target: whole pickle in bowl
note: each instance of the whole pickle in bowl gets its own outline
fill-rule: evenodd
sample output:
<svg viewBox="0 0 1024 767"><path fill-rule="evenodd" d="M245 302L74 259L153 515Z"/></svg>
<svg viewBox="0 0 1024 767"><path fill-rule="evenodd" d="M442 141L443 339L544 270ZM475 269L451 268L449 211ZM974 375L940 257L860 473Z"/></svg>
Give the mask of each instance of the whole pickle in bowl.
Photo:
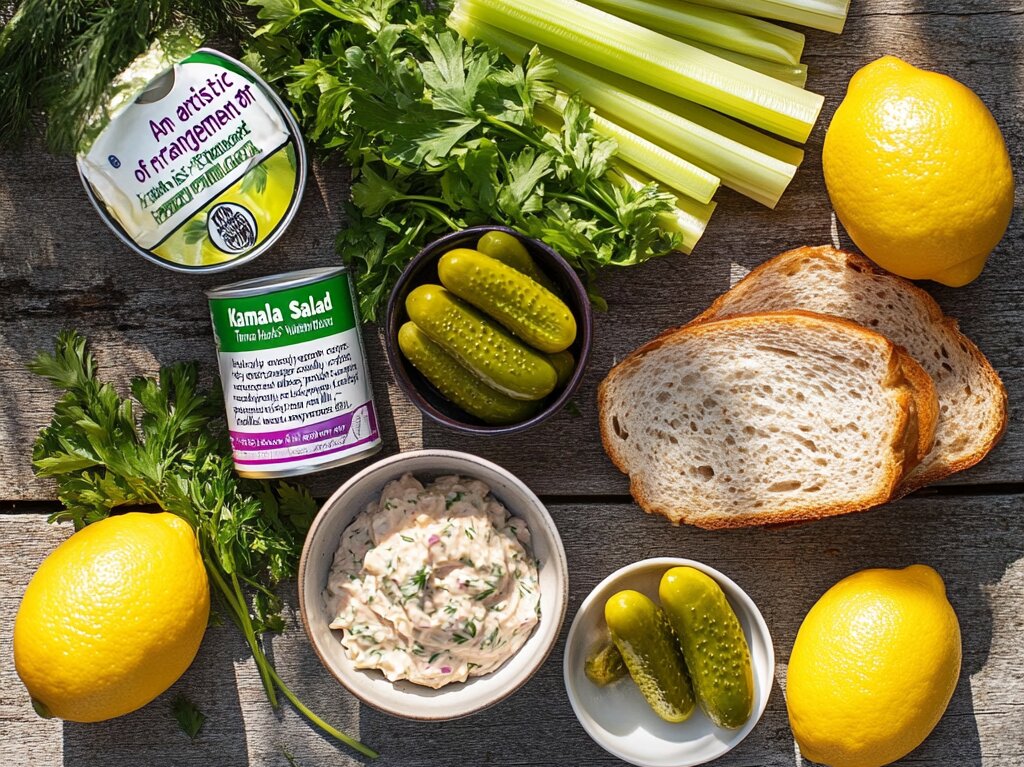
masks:
<svg viewBox="0 0 1024 767"><path fill-rule="evenodd" d="M556 353L567 349L575 340L577 329L575 319L569 307L553 293L519 271L493 258L474 250L460 248L447 252L438 262L438 275L445 288L490 316L532 347L546 353Z"/></svg>
<svg viewBox="0 0 1024 767"><path fill-rule="evenodd" d="M537 411L538 402L514 399L488 386L453 358L440 346L434 342L412 321L403 324L398 333L398 344L404 356L447 399L469 414L489 424L504 425L523 421Z"/></svg>
<svg viewBox="0 0 1024 767"><path fill-rule="evenodd" d="M538 266L521 241L513 235L500 231L491 231L480 237L477 243L476 250L497 260L526 275L554 293L558 293L556 286Z"/></svg>
<svg viewBox="0 0 1024 767"><path fill-rule="evenodd" d="M662 719L669 722L683 722L691 716L695 708L695 698L680 650L664 613L652 600L637 591L625 590L613 595L605 604L605 618L612 638L625 663L630 675L653 710Z"/></svg>
<svg viewBox="0 0 1024 767"><path fill-rule="evenodd" d="M525 400L538 400L548 395L557 385L557 372L545 356L514 337L496 322L455 296L443 287L435 285L422 285L409 292L404 305L409 318L432 340L488 385L514 399Z"/></svg>
<svg viewBox="0 0 1024 767"><path fill-rule="evenodd" d="M739 728L748 720L753 708L753 675L749 648L739 621L720 586L708 575L692 567L676 567L667 571L662 577L659 587L661 605L677 637L701 707L713 722L723 728Z"/></svg>

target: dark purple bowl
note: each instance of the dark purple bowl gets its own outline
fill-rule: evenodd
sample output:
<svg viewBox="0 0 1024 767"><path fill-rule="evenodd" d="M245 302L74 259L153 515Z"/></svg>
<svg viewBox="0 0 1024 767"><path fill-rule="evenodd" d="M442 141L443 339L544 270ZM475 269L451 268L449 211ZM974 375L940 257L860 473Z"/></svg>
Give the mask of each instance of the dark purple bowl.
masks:
<svg viewBox="0 0 1024 767"><path fill-rule="evenodd" d="M427 246L408 264L391 292L387 307L386 351L396 382L408 398L429 418L454 430L472 434L505 435L523 431L545 421L559 411L571 398L581 383L590 354L593 322L590 303L585 289L577 274L565 260L546 244L523 236L508 227L484 225L470 228L443 236ZM501 231L517 237L524 245L542 271L557 285L577 324L577 337L570 349L577 362L571 377L565 386L552 392L543 400L541 409L528 419L518 423L503 425L489 425L465 412L442 396L432 384L404 358L398 346L397 335L399 328L409 319L405 309L405 298L411 290L422 284L440 284L437 272L437 264L441 256L453 249L462 247L475 248L477 240L488 231Z"/></svg>

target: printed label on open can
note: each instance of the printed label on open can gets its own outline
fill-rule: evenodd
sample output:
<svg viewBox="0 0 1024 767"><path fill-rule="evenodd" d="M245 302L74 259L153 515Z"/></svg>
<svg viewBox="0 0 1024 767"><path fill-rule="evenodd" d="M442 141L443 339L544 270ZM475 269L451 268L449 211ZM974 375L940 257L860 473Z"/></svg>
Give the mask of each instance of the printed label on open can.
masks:
<svg viewBox="0 0 1024 767"><path fill-rule="evenodd" d="M141 62L153 69L166 64L137 99L124 106L78 158L79 171L97 210L123 241L139 253L161 265L179 271L220 271L256 257L277 239L295 215L306 179L305 150L293 117L265 82L240 62L211 49L201 49L180 60L168 62L162 58Z"/></svg>
<svg viewBox="0 0 1024 767"><path fill-rule="evenodd" d="M228 426L237 471L244 476L270 477L301 474L342 464L379 448L381 443L370 381L367 374L357 312L347 273L337 269L300 272L238 283L209 292L212 321L216 338Z"/></svg>

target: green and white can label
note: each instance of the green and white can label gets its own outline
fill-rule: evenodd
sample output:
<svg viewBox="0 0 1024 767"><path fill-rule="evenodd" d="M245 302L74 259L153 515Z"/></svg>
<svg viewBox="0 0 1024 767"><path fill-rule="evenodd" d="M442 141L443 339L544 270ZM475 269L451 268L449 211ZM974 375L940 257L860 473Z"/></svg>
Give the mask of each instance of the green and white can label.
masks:
<svg viewBox="0 0 1024 767"><path fill-rule="evenodd" d="M348 463L378 450L381 445L377 416L366 366L357 311L348 275L343 269L315 269L241 282L208 291L229 432L237 472L246 477L277 477L303 474Z"/></svg>
<svg viewBox="0 0 1024 767"><path fill-rule="evenodd" d="M306 154L297 123L281 101L263 80L239 61L211 49L200 49L162 70L142 88L141 95L117 108L113 118L77 159L81 177L98 212L124 243L151 261L176 271L213 272L230 268L258 256L275 242L294 218L306 181ZM136 64L145 73L167 62L157 56L155 61Z"/></svg>

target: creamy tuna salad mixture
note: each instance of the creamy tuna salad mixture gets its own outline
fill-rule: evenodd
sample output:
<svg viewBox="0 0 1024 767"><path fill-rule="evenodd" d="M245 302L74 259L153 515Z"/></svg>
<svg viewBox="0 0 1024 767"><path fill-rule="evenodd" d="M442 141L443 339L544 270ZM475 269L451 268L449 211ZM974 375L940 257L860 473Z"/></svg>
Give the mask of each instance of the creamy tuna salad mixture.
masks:
<svg viewBox="0 0 1024 767"><path fill-rule="evenodd" d="M343 533L324 596L335 618L330 627L342 630L342 643L357 668L379 668L391 682L403 679L434 688L492 672L518 651L541 618L537 563L529 553L530 534L523 520L511 516L483 481L446 475L425 486L409 473L385 486L379 501L370 504Z"/></svg>

